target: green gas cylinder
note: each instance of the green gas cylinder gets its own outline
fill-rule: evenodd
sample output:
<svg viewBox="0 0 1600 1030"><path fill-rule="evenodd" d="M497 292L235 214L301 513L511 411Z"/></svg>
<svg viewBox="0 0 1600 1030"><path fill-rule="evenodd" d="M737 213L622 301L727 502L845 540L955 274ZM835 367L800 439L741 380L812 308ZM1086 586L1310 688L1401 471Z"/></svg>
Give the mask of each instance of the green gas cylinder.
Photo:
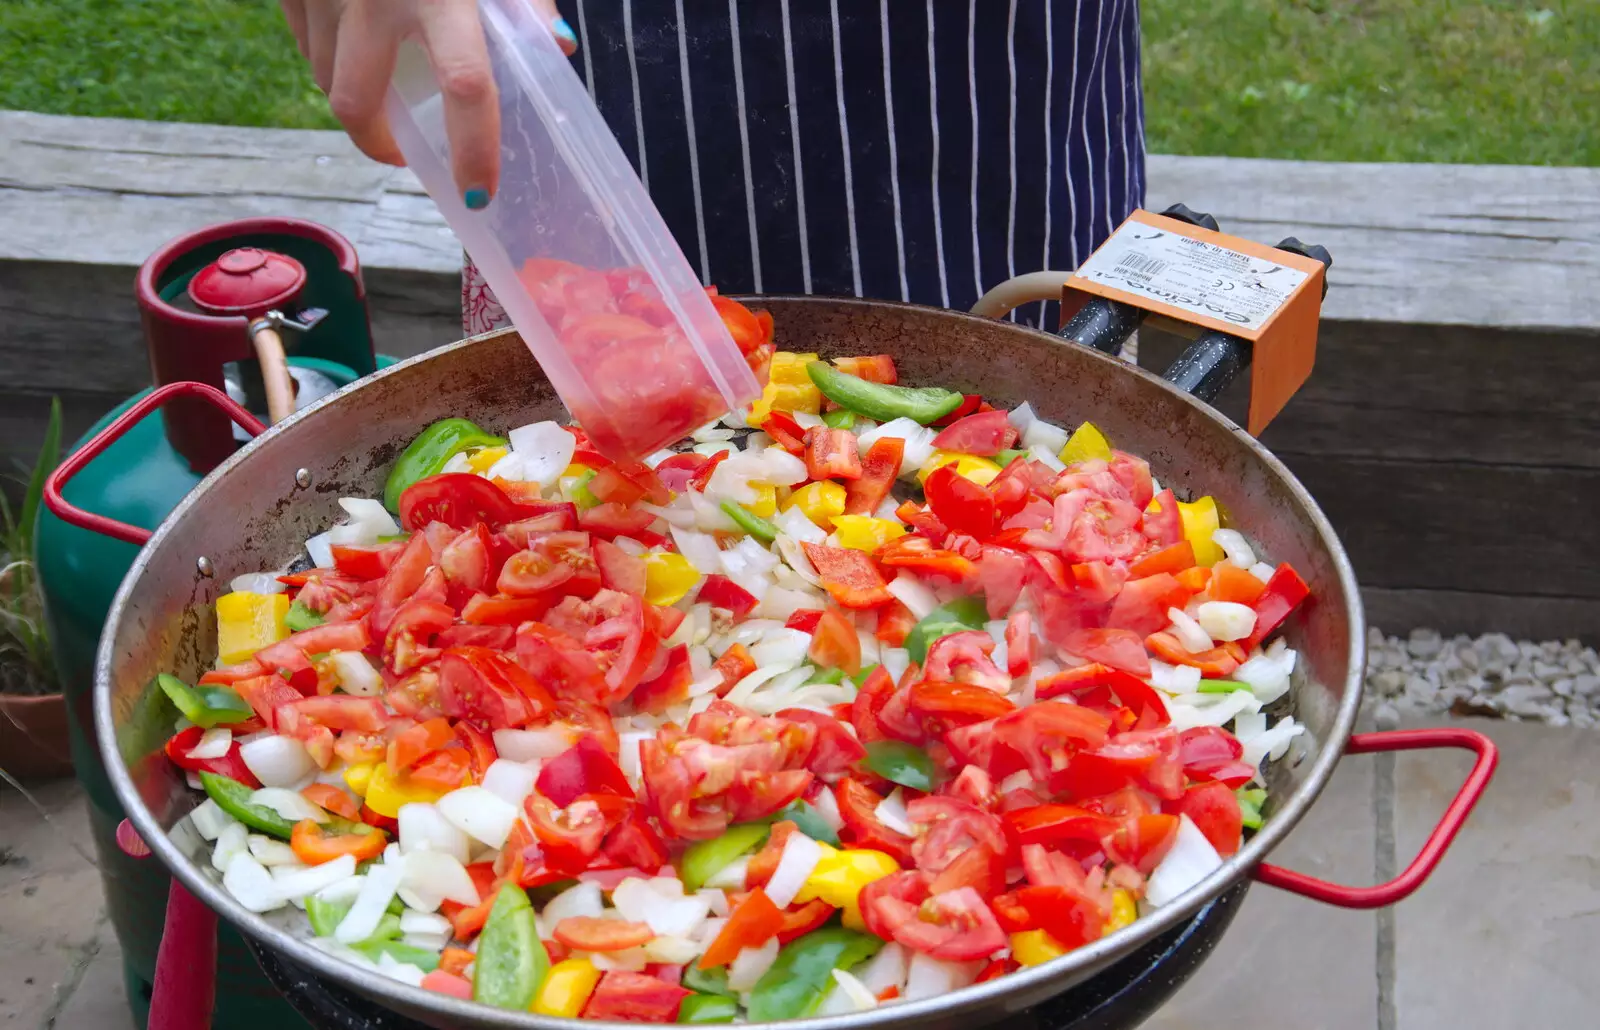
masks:
<svg viewBox="0 0 1600 1030"><path fill-rule="evenodd" d="M156 387L189 379L223 389L266 422L267 405L257 331L270 328L286 349L296 409L393 361L375 357L356 251L340 234L316 224L289 219L253 219L214 226L177 238L152 256L138 273L137 294ZM145 1027L170 878L154 857L131 858L116 842L116 832L125 815L114 794L93 735L94 656L113 596L139 547L65 521L42 510L37 533L37 559L50 634L68 708L74 769L88 796L91 825L111 919L121 945L130 1006L137 1026ZM202 478L240 445L242 437L219 409L177 397L159 413L143 419L80 470L62 490L70 506L143 529L153 529ZM222 922L219 926L215 1027L231 1030L291 1030L307 1026L264 977L238 933ZM77 451L149 391L144 391L110 412L73 446Z"/></svg>

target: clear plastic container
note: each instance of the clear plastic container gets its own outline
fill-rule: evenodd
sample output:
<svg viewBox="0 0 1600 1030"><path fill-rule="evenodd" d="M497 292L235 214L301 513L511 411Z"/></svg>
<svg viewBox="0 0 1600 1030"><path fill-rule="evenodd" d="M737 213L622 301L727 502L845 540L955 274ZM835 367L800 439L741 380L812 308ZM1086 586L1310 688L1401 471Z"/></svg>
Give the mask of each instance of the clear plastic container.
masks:
<svg viewBox="0 0 1600 1030"><path fill-rule="evenodd" d="M759 383L556 40L525 0L478 0L501 110L501 170L497 194L485 210L469 211L454 181L440 89L418 44L404 44L387 102L392 130L408 163L448 221L564 402L600 450L619 459L637 459L668 445L732 409L741 409L760 395Z"/></svg>

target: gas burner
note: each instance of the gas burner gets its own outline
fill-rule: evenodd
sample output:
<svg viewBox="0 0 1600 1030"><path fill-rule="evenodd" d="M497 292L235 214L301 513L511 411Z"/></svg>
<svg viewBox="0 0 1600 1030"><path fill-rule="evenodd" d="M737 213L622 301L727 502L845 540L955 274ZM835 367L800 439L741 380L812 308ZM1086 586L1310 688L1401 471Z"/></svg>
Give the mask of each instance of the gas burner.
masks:
<svg viewBox="0 0 1600 1030"><path fill-rule="evenodd" d="M1187 923L1159 937L1095 977L1031 1009L984 1024L1014 1030L1126 1030L1140 1025L1174 994L1210 954L1240 907L1248 887L1248 880L1228 890ZM428 1030L427 1026L379 1006L321 978L250 940L249 945L269 980L315 1030Z"/></svg>

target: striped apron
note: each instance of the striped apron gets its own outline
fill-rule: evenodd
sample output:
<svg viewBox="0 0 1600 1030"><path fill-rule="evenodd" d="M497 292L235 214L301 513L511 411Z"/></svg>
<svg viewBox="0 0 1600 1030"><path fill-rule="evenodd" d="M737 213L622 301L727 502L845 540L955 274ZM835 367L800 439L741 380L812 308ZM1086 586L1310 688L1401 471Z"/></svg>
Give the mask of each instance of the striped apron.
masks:
<svg viewBox="0 0 1600 1030"><path fill-rule="evenodd" d="M989 288L1019 272L1076 267L1144 198L1145 180L1138 0L776 0L560 0L563 13L580 38L575 66L701 280L728 293L798 293L859 296L967 309ZM469 336L505 324L506 317L469 261L463 276L463 324ZM1054 324L1043 304L1013 315L1030 324Z"/></svg>

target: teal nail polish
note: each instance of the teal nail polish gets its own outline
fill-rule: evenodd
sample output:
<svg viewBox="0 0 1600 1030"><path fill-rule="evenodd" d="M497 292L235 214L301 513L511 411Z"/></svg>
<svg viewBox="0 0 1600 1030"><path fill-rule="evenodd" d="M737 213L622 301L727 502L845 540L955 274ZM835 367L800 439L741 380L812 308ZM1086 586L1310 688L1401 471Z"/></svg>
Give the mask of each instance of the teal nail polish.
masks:
<svg viewBox="0 0 1600 1030"><path fill-rule="evenodd" d="M475 187L467 189L464 193L464 200L468 209L475 211L484 209L489 202L489 195L486 189Z"/></svg>
<svg viewBox="0 0 1600 1030"><path fill-rule="evenodd" d="M553 31L558 38L576 47L577 39L571 27L564 17L558 17L552 24Z"/></svg>

